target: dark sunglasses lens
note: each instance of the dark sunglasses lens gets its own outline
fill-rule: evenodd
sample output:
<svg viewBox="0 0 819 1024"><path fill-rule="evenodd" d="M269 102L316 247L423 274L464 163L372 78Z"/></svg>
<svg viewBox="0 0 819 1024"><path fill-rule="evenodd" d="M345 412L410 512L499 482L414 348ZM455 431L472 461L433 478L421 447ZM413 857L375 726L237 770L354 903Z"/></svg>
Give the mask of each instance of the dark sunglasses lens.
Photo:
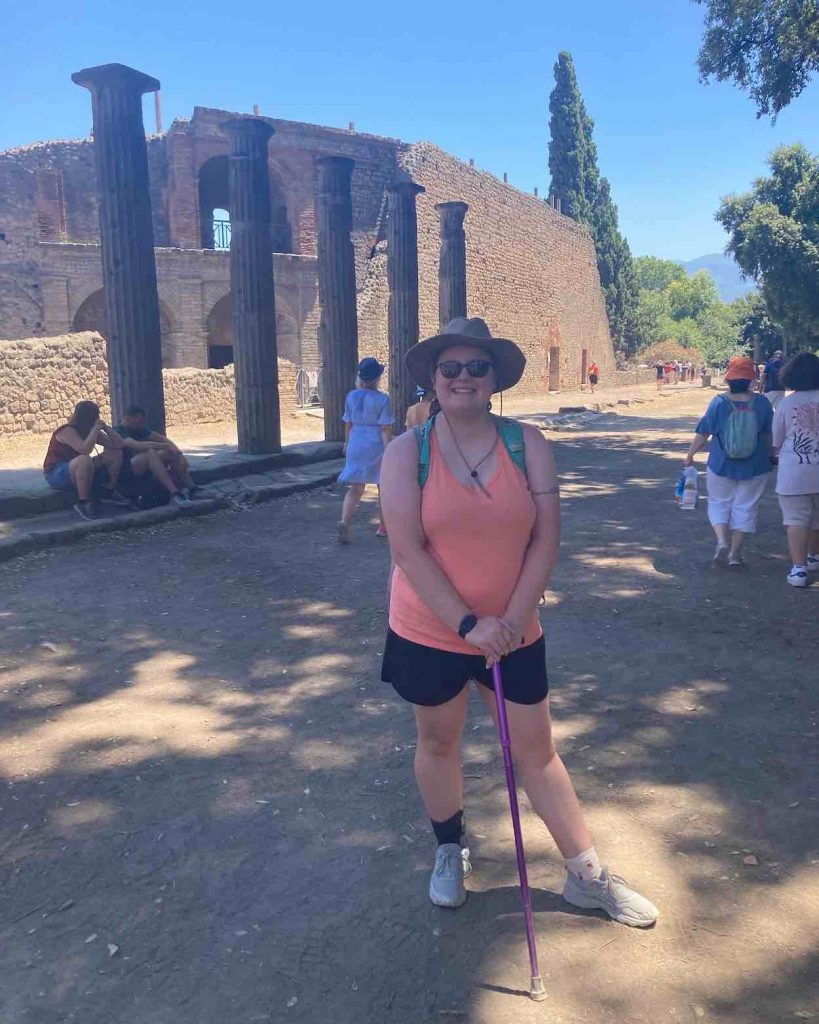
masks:
<svg viewBox="0 0 819 1024"><path fill-rule="evenodd" d="M453 379L459 376L462 366L463 365L456 361L445 361L438 364L438 368L445 379Z"/></svg>
<svg viewBox="0 0 819 1024"><path fill-rule="evenodd" d="M482 378L486 376L489 370L491 365L488 361L482 360L473 360L466 364L466 366L469 375L474 378Z"/></svg>

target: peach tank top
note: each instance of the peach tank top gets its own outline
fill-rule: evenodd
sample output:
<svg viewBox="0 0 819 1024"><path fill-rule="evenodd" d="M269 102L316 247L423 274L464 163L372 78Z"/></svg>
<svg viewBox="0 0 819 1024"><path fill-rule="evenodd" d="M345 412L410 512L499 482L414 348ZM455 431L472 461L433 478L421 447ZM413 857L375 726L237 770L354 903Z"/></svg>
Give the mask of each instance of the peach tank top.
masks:
<svg viewBox="0 0 819 1024"><path fill-rule="evenodd" d="M458 480L447 467L433 429L431 437L430 472L421 497L421 520L428 550L475 616L502 616L517 582L536 518L536 509L524 476L512 461L503 443L499 443L496 467L492 478L484 483L489 495ZM417 596L405 574L396 566L392 579L389 623L397 635L416 643L446 651L474 655L477 651L439 619ZM523 646L534 642L543 634L536 610L524 628Z"/></svg>

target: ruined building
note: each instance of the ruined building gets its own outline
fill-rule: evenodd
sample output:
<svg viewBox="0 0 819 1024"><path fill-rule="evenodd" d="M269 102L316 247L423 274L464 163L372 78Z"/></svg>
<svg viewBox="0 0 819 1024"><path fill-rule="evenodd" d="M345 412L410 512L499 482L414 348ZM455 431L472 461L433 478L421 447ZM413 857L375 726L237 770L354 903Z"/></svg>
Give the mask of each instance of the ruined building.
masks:
<svg viewBox="0 0 819 1024"><path fill-rule="evenodd" d="M469 315L483 315L495 333L516 339L527 352L529 363L522 390L537 394L548 387L550 350L564 386L579 382L583 348L598 362L604 374L614 368L613 355L592 242L586 230L535 197L518 190L427 143L415 144L348 131L274 119L269 158L273 218L271 248L275 282L279 354L297 367L319 369L315 191L316 159L330 155L352 158L353 229L361 354L387 355L386 187L404 173L426 189L417 198L421 335L435 332L438 326L439 202L466 201L467 289ZM37 143L0 153L0 340L52 336L83 330L105 330L93 146L90 140ZM218 127L236 114L196 107L191 119L177 119L166 133L147 139L164 361L167 367L220 368L232 361L229 268L228 140Z"/></svg>

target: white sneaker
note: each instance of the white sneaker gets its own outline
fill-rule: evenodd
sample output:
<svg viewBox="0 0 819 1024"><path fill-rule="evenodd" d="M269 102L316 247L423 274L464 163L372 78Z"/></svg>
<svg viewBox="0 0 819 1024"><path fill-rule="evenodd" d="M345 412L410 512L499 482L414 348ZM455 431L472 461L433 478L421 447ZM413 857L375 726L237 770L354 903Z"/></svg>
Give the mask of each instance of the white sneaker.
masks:
<svg viewBox="0 0 819 1024"><path fill-rule="evenodd" d="M632 889L621 876L609 874L608 869L604 868L599 878L581 881L569 871L563 891L563 898L572 905L585 909L602 909L614 920L633 927L649 927L658 919L659 911L650 901Z"/></svg>
<svg viewBox="0 0 819 1024"><path fill-rule="evenodd" d="M454 908L461 906L466 901L467 895L464 885L464 858L462 849L459 843L447 843L437 847L435 863L429 885L429 898L435 906Z"/></svg>
<svg viewBox="0 0 819 1024"><path fill-rule="evenodd" d="M807 560L807 569L808 573L819 573L819 555L808 555Z"/></svg>
<svg viewBox="0 0 819 1024"><path fill-rule="evenodd" d="M787 577L787 582L794 587L807 587L809 582L807 571L792 569Z"/></svg>
<svg viewBox="0 0 819 1024"><path fill-rule="evenodd" d="M712 561L713 566L725 566L728 560L729 548L728 544L717 543Z"/></svg>

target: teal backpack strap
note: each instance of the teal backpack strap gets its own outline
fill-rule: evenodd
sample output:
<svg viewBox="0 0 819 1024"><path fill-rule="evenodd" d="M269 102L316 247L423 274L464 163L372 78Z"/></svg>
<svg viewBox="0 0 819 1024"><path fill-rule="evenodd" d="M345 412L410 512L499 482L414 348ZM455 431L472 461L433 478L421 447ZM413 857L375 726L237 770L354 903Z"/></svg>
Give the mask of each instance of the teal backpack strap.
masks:
<svg viewBox="0 0 819 1024"><path fill-rule="evenodd" d="M526 478L527 475L523 426L519 421L504 417L495 417L496 424L500 435L505 447L513 462Z"/></svg>
<svg viewBox="0 0 819 1024"><path fill-rule="evenodd" d="M424 424L414 427L413 430L419 448L418 471L418 480L420 488L423 489L429 476L430 468L430 443L431 433L435 417L433 416L428 419Z"/></svg>

